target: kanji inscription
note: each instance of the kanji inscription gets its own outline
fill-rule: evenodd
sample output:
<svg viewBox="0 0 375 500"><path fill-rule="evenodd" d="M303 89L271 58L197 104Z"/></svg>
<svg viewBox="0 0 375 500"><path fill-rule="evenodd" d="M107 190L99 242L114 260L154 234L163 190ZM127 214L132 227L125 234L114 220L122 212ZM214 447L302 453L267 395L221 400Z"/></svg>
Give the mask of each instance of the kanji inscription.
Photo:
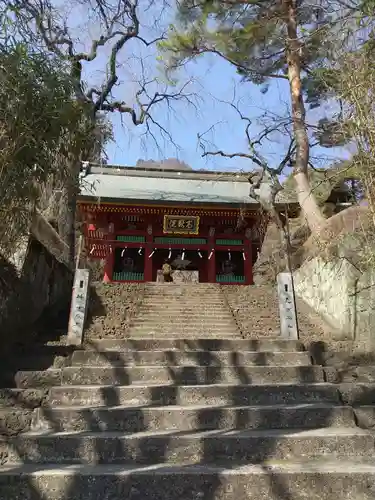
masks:
<svg viewBox="0 0 375 500"><path fill-rule="evenodd" d="M165 215L164 217L163 232L166 234L192 234L196 235L199 234L199 216L185 216Z"/></svg>

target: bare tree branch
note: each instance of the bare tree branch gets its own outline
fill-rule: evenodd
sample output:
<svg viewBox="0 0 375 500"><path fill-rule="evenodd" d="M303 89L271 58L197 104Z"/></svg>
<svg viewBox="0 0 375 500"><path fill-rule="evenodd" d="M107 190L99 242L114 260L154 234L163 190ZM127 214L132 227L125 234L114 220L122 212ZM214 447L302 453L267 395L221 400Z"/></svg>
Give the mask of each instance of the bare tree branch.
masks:
<svg viewBox="0 0 375 500"><path fill-rule="evenodd" d="M276 168L270 166L268 161L256 150L255 145L261 145L262 141L275 131L279 131L279 124L267 127L263 131L256 140L252 139L250 135L250 128L252 124L252 120L243 114L237 105L231 102L229 104L239 115L241 119L247 123L245 130L246 137L249 145L250 153L241 152L227 153L221 150L213 151L206 151L204 142L202 140L204 136L210 129L197 137L203 150L202 157L211 156L218 156L230 158L238 157L248 159L257 165L260 169L250 173L248 179L250 186L249 196L261 203L260 204L270 215L280 229L284 230L284 221L276 207L276 198L283 188L278 178L288 164L292 163L296 148L294 138L291 137L288 148L282 160Z"/></svg>
<svg viewBox="0 0 375 500"><path fill-rule="evenodd" d="M92 2L105 28L103 33L99 38L92 40L89 52L76 52L74 43L66 26L60 27L57 22L54 9L48 0L42 0L36 3L31 0L14 0L19 10L28 14L35 20L36 28L48 50L69 62L71 66L71 75L75 84L75 90L77 99L92 106L92 113L94 117L98 111L117 112L129 114L134 125L144 124L150 117L150 111L156 104L166 101L186 99L191 105L192 101L192 94L182 95L189 82L176 93L156 92L146 103L140 101L142 97L147 96L146 87L155 80L143 82L135 97L138 110L124 101L111 100L112 92L118 82L118 56L126 44L133 39L137 39L147 47L152 45L165 38L165 33L151 40L146 40L140 33L140 23L138 15L139 0L118 0L113 6L102 0L96 0ZM100 86L91 87L85 92L83 88L83 73L82 62L92 62L97 59L99 48L103 47L112 42L108 63L108 72L105 82Z"/></svg>
<svg viewBox="0 0 375 500"><path fill-rule="evenodd" d="M258 165L263 168L267 168L266 167L256 156L250 154L244 153L225 153L222 151L218 151L212 152L208 151L203 153L202 156L203 157L210 155L214 156L215 155L230 158L238 157L247 158L251 160Z"/></svg>

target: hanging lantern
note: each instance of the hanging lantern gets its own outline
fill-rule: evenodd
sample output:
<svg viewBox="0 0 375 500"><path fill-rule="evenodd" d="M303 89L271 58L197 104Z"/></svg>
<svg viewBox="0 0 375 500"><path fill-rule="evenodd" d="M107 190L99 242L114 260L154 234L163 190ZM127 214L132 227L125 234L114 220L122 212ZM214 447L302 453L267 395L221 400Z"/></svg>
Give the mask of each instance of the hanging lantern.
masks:
<svg viewBox="0 0 375 500"><path fill-rule="evenodd" d="M229 249L228 250L228 260L231 260L231 253Z"/></svg>
<svg viewBox="0 0 375 500"><path fill-rule="evenodd" d="M94 224L90 223L88 226L88 231L95 231L96 229L96 228Z"/></svg>
<svg viewBox="0 0 375 500"><path fill-rule="evenodd" d="M126 246L122 251L121 253L121 257L123 257L127 248Z"/></svg>
<svg viewBox="0 0 375 500"><path fill-rule="evenodd" d="M208 261L209 260L212 258L214 251L213 249L212 249L208 257Z"/></svg>
<svg viewBox="0 0 375 500"><path fill-rule="evenodd" d="M204 258L203 257L201 253L199 248L198 251L198 255L200 258Z"/></svg>
<svg viewBox="0 0 375 500"><path fill-rule="evenodd" d="M151 258L154 254L156 250L155 248L149 255L148 258Z"/></svg>
<svg viewBox="0 0 375 500"><path fill-rule="evenodd" d="M171 259L172 253L172 251L170 247L169 250L168 259Z"/></svg>
<svg viewBox="0 0 375 500"><path fill-rule="evenodd" d="M91 256L95 250L96 246L94 245L93 245L89 253Z"/></svg>
<svg viewBox="0 0 375 500"><path fill-rule="evenodd" d="M181 259L182 261L185 260L185 250L184 248L182 254Z"/></svg>
<svg viewBox="0 0 375 500"><path fill-rule="evenodd" d="M246 255L244 251L242 252L243 260L246 261Z"/></svg>
<svg viewBox="0 0 375 500"><path fill-rule="evenodd" d="M140 247L138 253L140 255L142 255L142 247Z"/></svg>

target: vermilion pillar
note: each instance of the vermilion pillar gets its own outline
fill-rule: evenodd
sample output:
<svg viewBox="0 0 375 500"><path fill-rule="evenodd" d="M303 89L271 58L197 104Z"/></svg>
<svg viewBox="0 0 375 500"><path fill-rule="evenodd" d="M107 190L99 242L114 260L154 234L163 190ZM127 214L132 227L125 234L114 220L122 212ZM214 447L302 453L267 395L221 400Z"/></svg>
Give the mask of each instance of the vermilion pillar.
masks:
<svg viewBox="0 0 375 500"><path fill-rule="evenodd" d="M252 246L251 241L247 241L246 243L247 243L245 250L244 248L245 259L244 263L245 277L245 284L248 285L252 285L253 283L253 278L252 257Z"/></svg>
<svg viewBox="0 0 375 500"><path fill-rule="evenodd" d="M108 283L112 281L114 262L114 255L113 250L109 249L109 251L106 258L105 264L103 282Z"/></svg>
<svg viewBox="0 0 375 500"><path fill-rule="evenodd" d="M146 239L145 253L144 270L144 279L147 283L153 281L153 257L148 256L152 253L153 247L152 242L153 244L152 224L150 223L147 228Z"/></svg>
<svg viewBox="0 0 375 500"><path fill-rule="evenodd" d="M114 249L109 243L108 251L105 264L103 281L107 283L108 283L112 281L114 264ZM108 226L108 240L113 240L114 238L114 226L111 222Z"/></svg>
<svg viewBox="0 0 375 500"><path fill-rule="evenodd" d="M211 227L209 231L209 235L208 242L209 246L208 253L208 257L209 257L211 253L211 258L209 258L208 263L208 282L211 283L216 283L216 268L215 245L215 228Z"/></svg>

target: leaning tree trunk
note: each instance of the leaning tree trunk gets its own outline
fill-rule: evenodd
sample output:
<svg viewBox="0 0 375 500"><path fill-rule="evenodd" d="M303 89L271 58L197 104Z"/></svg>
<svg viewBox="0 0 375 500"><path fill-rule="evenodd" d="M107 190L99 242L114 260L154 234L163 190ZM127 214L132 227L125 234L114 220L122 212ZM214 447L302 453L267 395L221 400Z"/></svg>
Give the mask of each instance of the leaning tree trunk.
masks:
<svg viewBox="0 0 375 500"><path fill-rule="evenodd" d="M78 184L79 168L79 162L73 158L69 160L68 170L68 174L65 185L63 189L64 194L63 199L64 206L61 208L59 230L61 236L68 246L68 259L70 265L74 266L75 260L76 238L76 214L77 200L79 188Z"/></svg>
<svg viewBox="0 0 375 500"><path fill-rule="evenodd" d="M295 181L298 200L310 229L313 233L317 233L325 223L325 219L312 191L308 177L309 153L309 141L306 129L305 118L305 108L303 100L301 78L300 44L298 39L297 28L297 0L284 0L284 4L286 11L287 39L287 54L288 76L290 87L292 110L292 117L296 147L296 156L293 174Z"/></svg>
<svg viewBox="0 0 375 500"><path fill-rule="evenodd" d="M76 218L77 196L77 189L75 185L68 186L68 193L67 216L67 242L69 249L69 262L73 267L75 262L76 232Z"/></svg>

